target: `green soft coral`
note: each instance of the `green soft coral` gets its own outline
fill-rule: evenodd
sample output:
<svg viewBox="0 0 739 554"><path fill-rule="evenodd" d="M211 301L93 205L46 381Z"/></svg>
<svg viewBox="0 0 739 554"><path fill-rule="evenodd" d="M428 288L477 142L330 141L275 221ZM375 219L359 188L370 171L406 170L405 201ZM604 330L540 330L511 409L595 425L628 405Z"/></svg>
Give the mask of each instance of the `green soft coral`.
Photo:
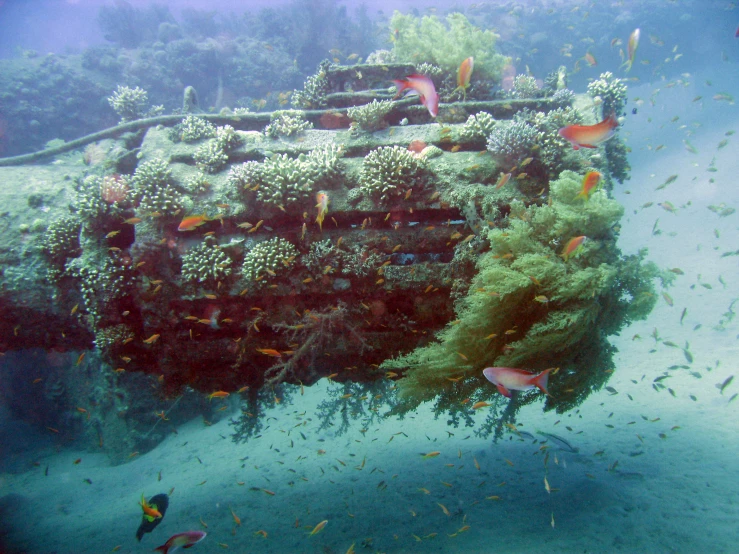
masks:
<svg viewBox="0 0 739 554"><path fill-rule="evenodd" d="M405 355L385 362L382 369L406 372L398 385L404 402L399 411L413 408L421 402L436 398L436 409L458 417L458 407L464 399L498 401L494 387L482 377L482 369L489 366L516 367L536 371L555 366L562 369L550 382L552 397L548 398L546 408L562 411L572 408L605 383L613 366L611 357L614 350L605 338L632 321L646 317L657 299L651 281L661 275L654 264L643 262L645 251L636 256L622 256L616 245L614 228L623 214L622 206L602 192L595 193L588 202L575 197L581 188L582 176L565 170L550 186L551 202L541 206L512 202L507 228L490 228L487 237L491 248L478 259L478 271L466 295L456 303L457 320L441 331L436 340ZM566 261L560 256L564 245L572 236L588 236L581 254ZM539 397L535 391L518 394L506 416L514 417L516 408Z"/></svg>
<svg viewBox="0 0 739 554"><path fill-rule="evenodd" d="M472 25L463 14L457 12L449 14L446 19L448 27L435 16L425 16L421 19L395 11L390 23L391 32L395 38L393 52L398 62L409 62L417 65L425 62L437 65L446 71L455 74L461 62L468 57L474 56L474 78L500 81L502 70L509 59L496 52L495 45L500 36L489 30L482 30Z"/></svg>

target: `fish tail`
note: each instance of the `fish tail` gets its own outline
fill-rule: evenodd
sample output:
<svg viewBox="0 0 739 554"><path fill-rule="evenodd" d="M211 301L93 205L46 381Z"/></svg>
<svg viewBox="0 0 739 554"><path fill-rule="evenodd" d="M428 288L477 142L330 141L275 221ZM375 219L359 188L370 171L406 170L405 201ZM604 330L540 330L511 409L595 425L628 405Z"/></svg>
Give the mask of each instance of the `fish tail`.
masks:
<svg viewBox="0 0 739 554"><path fill-rule="evenodd" d="M532 378L530 384L534 385L538 388L548 396L551 396L546 387L547 387L549 374L552 370L552 367L542 372L538 375Z"/></svg>

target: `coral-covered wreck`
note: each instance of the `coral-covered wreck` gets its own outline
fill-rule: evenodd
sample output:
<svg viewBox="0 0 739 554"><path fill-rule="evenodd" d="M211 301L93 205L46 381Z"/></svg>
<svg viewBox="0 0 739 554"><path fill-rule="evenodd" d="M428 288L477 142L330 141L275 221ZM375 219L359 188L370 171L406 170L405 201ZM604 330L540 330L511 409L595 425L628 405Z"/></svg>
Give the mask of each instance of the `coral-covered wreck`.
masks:
<svg viewBox="0 0 739 554"><path fill-rule="evenodd" d="M613 367L608 336L650 311L655 301L652 280L659 272L641 256L623 256L615 245L623 209L610 195L613 180L627 178L626 148L618 136L598 150L576 152L556 131L567 124L598 121L603 104L618 111L625 100L625 86L607 73L594 83L591 95L574 96L554 74L542 90L522 75L507 98L465 101L441 81L442 104L436 121L413 98L393 102L388 80L418 71L414 66L383 64L341 67L324 64L293 100L300 109L269 114L234 113L163 116L126 123L123 130L147 129L142 133L87 146L87 166L69 164L1 168L6 185L0 193L8 211L2 271L0 347L5 350L39 347L69 350L97 349L113 375L140 371L154 376L164 395L174 395L187 386L206 393L220 390L274 400L282 382L306 386L323 377L359 384L387 378L397 382L396 412L408 411L422 401L436 399L438 410L451 413L453 422L469 416L473 402L485 400L502 408L507 405L482 376L484 366L522 367L534 371L555 366L545 407L568 410L606 382ZM605 185L588 199L578 196L584 173L593 168L603 173ZM579 235L588 237L577 255L561 257L566 242ZM509 418L537 393L517 395L506 412ZM503 420L498 408L490 411L490 426Z"/></svg>

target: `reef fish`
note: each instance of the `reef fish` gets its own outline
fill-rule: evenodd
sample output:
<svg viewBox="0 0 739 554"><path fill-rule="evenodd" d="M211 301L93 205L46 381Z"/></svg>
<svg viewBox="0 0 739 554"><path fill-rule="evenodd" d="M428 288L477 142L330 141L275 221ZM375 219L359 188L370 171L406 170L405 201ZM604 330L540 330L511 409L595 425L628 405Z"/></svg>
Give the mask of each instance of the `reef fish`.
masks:
<svg viewBox="0 0 739 554"><path fill-rule="evenodd" d="M577 236L569 240L563 251L561 255L566 262L571 255L572 255L581 247L584 242L586 238L585 236Z"/></svg>
<svg viewBox="0 0 739 554"><path fill-rule="evenodd" d="M167 554L171 549L173 550L180 547L185 548L189 548L202 540L206 537L206 533L201 531L188 531L176 534L170 537L165 544L156 548L155 551Z"/></svg>
<svg viewBox="0 0 739 554"><path fill-rule="evenodd" d="M463 98L466 99L466 91L470 84L471 75L474 67L474 57L469 57L464 60L461 63L458 70L456 91L461 89L463 94Z"/></svg>
<svg viewBox="0 0 739 554"><path fill-rule="evenodd" d="M316 220L322 232L322 224L326 215L328 211L329 198L328 194L322 192L316 193L316 199L317 203L315 207L319 210L318 211Z"/></svg>
<svg viewBox="0 0 739 554"><path fill-rule="evenodd" d="M488 367L483 370L483 374L491 383L495 384L499 392L507 397L511 397L510 390L529 390L534 388L538 388L547 395L549 394L546 388L549 374L552 368L547 369L538 374L534 374L527 371L512 368L498 367Z"/></svg>
<svg viewBox="0 0 739 554"><path fill-rule="evenodd" d="M635 57L636 51L638 47L640 35L640 29L636 28L630 35L627 46L628 59L624 63L622 67L625 67L625 71L628 72L631 68L633 64Z"/></svg>
<svg viewBox="0 0 739 554"><path fill-rule="evenodd" d="M582 184L582 188L580 192L576 196L576 198L581 198L587 201L591 193L597 186L602 176L601 172L595 171L589 171L583 179Z"/></svg>
<svg viewBox="0 0 739 554"><path fill-rule="evenodd" d="M178 227L178 231L191 231L204 224L209 221L209 220L205 214L197 215L188 216L183 219Z"/></svg>
<svg viewBox="0 0 739 554"><path fill-rule="evenodd" d="M615 130L619 125L614 113L602 121L594 125L570 125L559 129L558 133L572 144L574 149L585 148L594 148L611 138L615 134Z"/></svg>
<svg viewBox="0 0 739 554"><path fill-rule="evenodd" d="M413 74L408 76L403 80L393 80L397 87L397 91L396 98L400 96L403 91L407 90L406 95L418 95L422 103L428 110L432 117L436 117L438 113L439 97L432 80L427 76L420 74Z"/></svg>

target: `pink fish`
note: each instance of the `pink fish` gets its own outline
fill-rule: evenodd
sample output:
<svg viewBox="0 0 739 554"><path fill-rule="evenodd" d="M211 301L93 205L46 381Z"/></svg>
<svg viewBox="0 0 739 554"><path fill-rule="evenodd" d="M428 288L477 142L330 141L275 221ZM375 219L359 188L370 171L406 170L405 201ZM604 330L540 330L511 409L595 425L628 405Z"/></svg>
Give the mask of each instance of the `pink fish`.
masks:
<svg viewBox="0 0 739 554"><path fill-rule="evenodd" d="M570 239L566 245L561 255L566 262L569 258L571 256L575 254L577 250L581 247L585 240L587 236L577 236Z"/></svg>
<svg viewBox="0 0 739 554"><path fill-rule="evenodd" d="M201 531L187 531L185 532L176 534L170 537L165 544L156 548L155 551L161 552L164 554L168 554L171 548L173 551L180 547L185 548L189 548L206 537L206 533Z"/></svg>
<svg viewBox="0 0 739 554"><path fill-rule="evenodd" d="M511 397L510 390L529 390L538 387L541 391L550 396L546 388L549 374L552 368L547 369L537 375L523 370L503 367L488 367L483 370L483 374L491 383L495 384L499 392L507 397Z"/></svg>
<svg viewBox="0 0 739 554"><path fill-rule="evenodd" d="M403 91L408 90L407 95L418 95L423 105L427 107L431 116L436 117L438 113L439 97L432 81L429 77L419 74L414 74L406 77L406 80L393 80L398 89L396 98L400 96Z"/></svg>
<svg viewBox="0 0 739 554"><path fill-rule="evenodd" d="M572 144L574 149L585 148L594 148L609 139L615 134L615 130L619 125L614 113L602 121L594 125L570 125L559 129L558 133Z"/></svg>

